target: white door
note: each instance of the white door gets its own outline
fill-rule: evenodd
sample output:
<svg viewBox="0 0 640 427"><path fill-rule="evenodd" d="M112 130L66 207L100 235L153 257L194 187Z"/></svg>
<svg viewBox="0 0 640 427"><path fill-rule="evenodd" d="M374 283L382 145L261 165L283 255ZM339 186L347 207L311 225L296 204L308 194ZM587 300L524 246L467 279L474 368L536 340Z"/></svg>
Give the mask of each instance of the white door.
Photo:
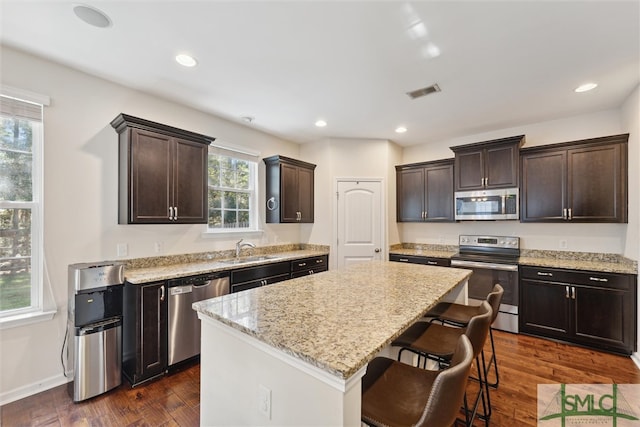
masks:
<svg viewBox="0 0 640 427"><path fill-rule="evenodd" d="M383 225L382 182L378 180L357 180L339 180L337 187L337 260L339 268L353 263L380 259L384 256L383 245Z"/></svg>

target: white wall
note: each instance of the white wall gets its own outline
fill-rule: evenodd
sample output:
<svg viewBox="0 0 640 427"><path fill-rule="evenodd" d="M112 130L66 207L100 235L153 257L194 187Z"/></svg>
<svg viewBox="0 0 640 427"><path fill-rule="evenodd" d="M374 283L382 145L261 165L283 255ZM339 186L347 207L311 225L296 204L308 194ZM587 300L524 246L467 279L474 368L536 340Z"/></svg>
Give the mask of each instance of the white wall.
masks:
<svg viewBox="0 0 640 427"><path fill-rule="evenodd" d="M331 138L301 146L300 156L308 161L318 164L315 177L316 182L315 199L315 223L302 228L302 240L329 245L335 251L335 225L334 221L336 209L335 184L337 178L382 178L385 193L383 202L387 208L385 212L385 247L388 247L390 241L397 242L399 237L397 231L395 221L395 170L393 165L400 159L400 148L396 144L386 140L366 139L347 139ZM336 258L330 258L331 265L336 265Z"/></svg>
<svg viewBox="0 0 640 427"><path fill-rule="evenodd" d="M513 235L520 236L522 249L539 249L613 253L624 254L638 260L637 242L635 251L625 248L629 240L627 229L637 229L639 220L636 207L634 215L630 206L629 224L533 224L514 221L443 223L445 224L427 223L404 223L399 226L402 242L457 244L459 234L478 234ZM405 148L403 154L402 163L411 163L453 157L453 152L447 147L523 134L527 137L524 147L564 142L630 132L633 130L626 126L622 127L621 110L615 109L601 112L500 130L443 141ZM636 131L629 137L630 153L637 153L629 159L630 170L637 170L640 163L638 160L637 117L636 113ZM635 179L629 179L629 196L637 199L638 182L637 173ZM560 240L566 240L567 249L560 248Z"/></svg>
<svg viewBox="0 0 640 427"><path fill-rule="evenodd" d="M629 97L622 107L622 114L623 130L629 133L629 168L628 172L629 192L629 225L627 231L624 255L632 259L640 260L640 84Z"/></svg>
<svg viewBox="0 0 640 427"><path fill-rule="evenodd" d="M44 191L44 238L45 254L53 294L59 311L52 321L0 331L0 403L23 393L30 393L64 381L60 359L66 320L67 290L67 266L72 263L116 259L116 243L128 243L129 258L230 249L241 236L235 235L213 239L201 237L206 225L117 225L118 136L109 123L121 112L219 138L217 142L225 142L259 151L262 158L275 154L298 157L299 146L244 126L129 89L60 65L2 46L1 69L2 84L49 96L52 104L45 108ZM300 226L296 224L264 225L265 233L246 237L257 244L296 243L300 241ZM153 252L156 241L163 242L164 250L160 255ZM264 164L260 162L260 182L264 182ZM264 216L264 194L260 201L262 220Z"/></svg>

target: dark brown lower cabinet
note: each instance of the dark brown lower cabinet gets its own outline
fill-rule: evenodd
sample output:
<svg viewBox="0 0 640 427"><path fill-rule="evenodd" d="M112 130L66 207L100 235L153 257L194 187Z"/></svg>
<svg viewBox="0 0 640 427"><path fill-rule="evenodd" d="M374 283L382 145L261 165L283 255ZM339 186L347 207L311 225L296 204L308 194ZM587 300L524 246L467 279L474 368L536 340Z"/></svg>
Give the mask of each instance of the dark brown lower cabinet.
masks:
<svg viewBox="0 0 640 427"><path fill-rule="evenodd" d="M637 276L633 275L570 270L525 266L521 266L519 328L522 333L557 339L616 353L630 354L635 350L636 340L636 308Z"/></svg>
<svg viewBox="0 0 640 427"><path fill-rule="evenodd" d="M135 284L125 283L124 291L123 320L123 362L122 369L125 377L134 386L160 375L164 374L167 368L167 289L164 281L145 284Z"/></svg>

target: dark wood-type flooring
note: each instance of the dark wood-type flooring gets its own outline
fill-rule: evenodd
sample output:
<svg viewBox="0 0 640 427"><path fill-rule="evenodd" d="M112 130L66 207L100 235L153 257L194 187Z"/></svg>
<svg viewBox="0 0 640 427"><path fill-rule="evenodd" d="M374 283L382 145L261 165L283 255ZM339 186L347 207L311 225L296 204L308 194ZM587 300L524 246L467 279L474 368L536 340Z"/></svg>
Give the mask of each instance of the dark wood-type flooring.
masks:
<svg viewBox="0 0 640 427"><path fill-rule="evenodd" d="M106 394L75 405L68 396L66 386L61 386L6 405L1 408L1 425L6 427L25 426L198 426L200 403L199 399L200 371L198 364L153 382L131 389L127 383ZM501 377L499 389L491 391L493 414L490 425L507 427L518 426L536 426L537 384L562 383L572 384L597 383L640 384L640 371L630 358L619 356L531 337L496 331L494 335Z"/></svg>

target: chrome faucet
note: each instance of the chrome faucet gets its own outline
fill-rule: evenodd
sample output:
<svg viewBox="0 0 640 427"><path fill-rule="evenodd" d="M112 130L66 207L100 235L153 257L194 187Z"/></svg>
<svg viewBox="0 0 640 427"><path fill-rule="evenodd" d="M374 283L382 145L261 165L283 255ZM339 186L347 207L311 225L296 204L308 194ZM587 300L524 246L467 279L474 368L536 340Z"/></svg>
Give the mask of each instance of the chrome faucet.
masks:
<svg viewBox="0 0 640 427"><path fill-rule="evenodd" d="M236 258L239 258L241 250L244 247L249 247L254 248L256 247L255 244L249 242L243 243L243 239L240 239L236 244Z"/></svg>

